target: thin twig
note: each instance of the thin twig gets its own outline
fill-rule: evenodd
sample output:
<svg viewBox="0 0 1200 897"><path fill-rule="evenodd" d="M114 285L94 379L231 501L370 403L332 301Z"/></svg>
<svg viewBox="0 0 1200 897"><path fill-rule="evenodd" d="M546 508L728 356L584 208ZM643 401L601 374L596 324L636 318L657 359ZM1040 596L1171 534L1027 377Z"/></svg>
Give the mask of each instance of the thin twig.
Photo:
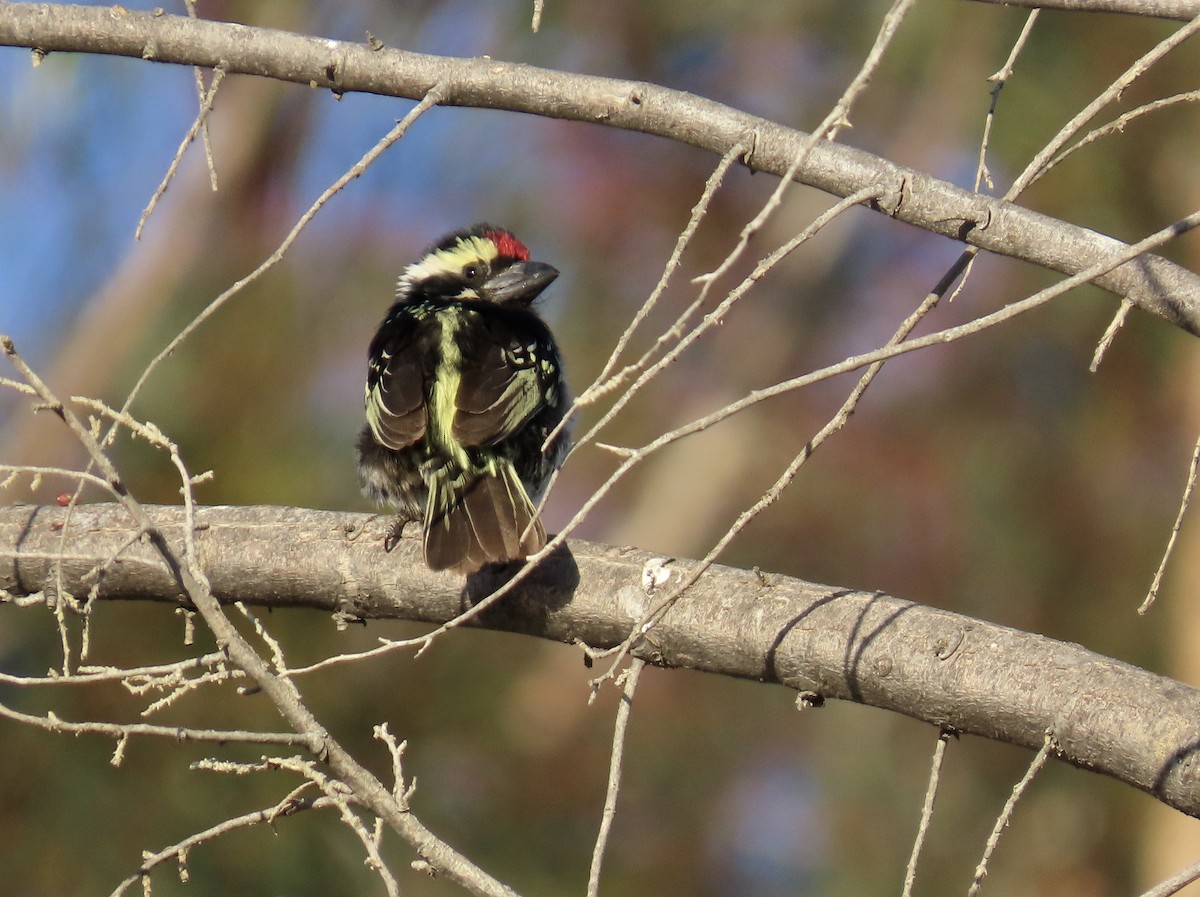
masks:
<svg viewBox="0 0 1200 897"><path fill-rule="evenodd" d="M256 634L267 646L271 654L273 669L277 675L286 676L288 668L281 644L270 633L258 618L243 601L237 601L233 605L252 625Z"/></svg>
<svg viewBox="0 0 1200 897"><path fill-rule="evenodd" d="M987 872L988 863L997 846L1001 833L1009 823L1017 802L1024 793L1036 775L1045 764L1057 746L1053 734L1047 732L1042 746L1037 753L1022 778L1013 789L1000 814L986 843L983 855L975 871L972 883L968 891L967 897L975 897Z"/></svg>
<svg viewBox="0 0 1200 897"><path fill-rule="evenodd" d="M977 0L977 2L1000 4L1017 7L1040 7L1064 10L1103 13L1118 13L1138 16L1182 20L1189 20L1200 13L1200 2L1196 0Z"/></svg>
<svg viewBox="0 0 1200 897"><path fill-rule="evenodd" d="M926 838L940 781L940 777L948 740L952 737L953 731L943 728L940 732L934 749L928 785L923 804L919 825L906 871L902 893L902 897L911 897L916 875L917 863Z"/></svg>
<svg viewBox="0 0 1200 897"><path fill-rule="evenodd" d="M1131 122L1147 114L1182 103L1200 101L1200 90L1194 90L1145 103L1126 112L1102 126L1095 128L1071 146L1062 150L1059 154L1047 162L1042 172L1043 176L1070 156L1095 141L1112 134L1123 133L1126 126Z"/></svg>
<svg viewBox="0 0 1200 897"><path fill-rule="evenodd" d="M601 371L574 401L575 406L587 405L616 388L632 374L642 369L658 348L666 343L668 334L663 334L639 361L626 367L615 376L609 377L638 327L654 308L679 265L682 256L707 211L712 199L732 164L750 151L750 140L736 144L725 154L707 180L701 196L693 207L688 221L681 233L657 283L618 340ZM561 430L561 425L545 440L548 445ZM675 322L674 328L681 327L687 313Z"/></svg>
<svg viewBox="0 0 1200 897"><path fill-rule="evenodd" d="M1133 305L1127 298L1120 303L1114 316L1098 343L1089 366L1089 371L1095 374L1107 351L1111 346L1118 332L1124 324Z"/></svg>
<svg viewBox="0 0 1200 897"><path fill-rule="evenodd" d="M986 164L986 155L990 140L990 136L1000 93L1013 73L1016 60L1028 40L1040 11L1034 8L1027 17L1021 32L1016 40L1004 65L988 79L993 84L990 94L989 108L986 115L974 183L974 192L979 192L981 183L986 182L988 189L995 189Z"/></svg>
<svg viewBox="0 0 1200 897"><path fill-rule="evenodd" d="M388 728L387 722L374 726L373 734L375 738L383 742L389 752L391 758L393 782L392 793L394 798L402 808L407 808L412 795L415 790L415 781L411 784L406 785L403 770L403 756L407 747L407 741L397 741Z"/></svg>
<svg viewBox="0 0 1200 897"><path fill-rule="evenodd" d="M23 395L30 397L36 397L36 391L27 384L5 377L0 377L0 387L11 389Z"/></svg>
<svg viewBox="0 0 1200 897"><path fill-rule="evenodd" d="M683 594L698 580L754 518L779 498L817 448L832 435L843 427L853 413L861 398L883 367L883 360L870 364L835 415L806 443L775 482L752 505L741 512L733 523L706 554L666 596L637 623L605 674L591 681L593 689L612 674L628 650L657 623ZM967 267L970 256L964 253L898 328L886 345L898 346L937 304Z"/></svg>
<svg viewBox="0 0 1200 897"><path fill-rule="evenodd" d="M190 836L159 852L145 855L142 864L137 871L127 878L111 893L110 897L121 897L128 889L141 882L145 885L150 872L166 862L175 861L185 868L187 854L191 848L211 841L222 835L239 829L261 824L272 824L278 819L304 810L325 808L335 806L335 802L326 797L307 799L300 798L293 792L276 805L226 820L203 831Z"/></svg>
<svg viewBox="0 0 1200 897"><path fill-rule="evenodd" d="M1186 25L1180 28L1143 55L1130 66L1102 92L1078 113L1050 140L1021 173L1004 196L1005 200L1012 201L1029 186L1045 175L1050 168L1050 163L1072 137L1105 106L1119 99L1123 92L1139 77L1177 46L1200 30L1200 15Z"/></svg>
<svg viewBox="0 0 1200 897"><path fill-rule="evenodd" d="M343 822L359 838L367 855L366 865L379 875L390 897L399 897L399 886L379 852L382 830L376 825L371 830L351 805L357 798L356 792L344 781L328 774L317 762L299 757L267 758L257 764L208 759L193 764L193 768L235 775L248 775L263 771L283 770L297 773L322 792L329 805L337 809ZM293 798L301 789L297 789L288 798Z"/></svg>
<svg viewBox="0 0 1200 897"><path fill-rule="evenodd" d="M42 716L22 712L0 704L0 716L22 724L56 733L78 735L96 735L119 740L137 736L168 739L181 742L266 744L307 747L309 743L307 736L295 733L261 732L245 730L224 730L202 729L179 726L166 726L140 723L76 722L64 720L53 714Z"/></svg>
<svg viewBox="0 0 1200 897"><path fill-rule="evenodd" d="M784 195L794 182L796 176L818 142L825 139L834 140L841 129L850 126L849 115L855 101L870 81L882 61L883 56L915 0L895 0L885 16L871 48L855 76L820 124L806 137L791 163L756 216L741 231L737 245L713 271L699 279L706 286L723 276L741 256L750 240L761 228L782 202Z"/></svg>
<svg viewBox="0 0 1200 897"><path fill-rule="evenodd" d="M1035 309L1200 225L1200 212L1195 212L1113 255L1024 299L966 323L855 356L851 356L837 363L750 393L742 399L660 437L633 453L626 462L629 466L638 462L643 456L683 437L707 428L730 416L767 399L888 359L936 345L944 345L984 331Z"/></svg>
<svg viewBox="0 0 1200 897"><path fill-rule="evenodd" d="M616 714L606 796L599 829L593 851L586 897L597 897L603 859L616 809L616 803L620 787L624 749L634 695L641 674L645 666L645 662L635 657L623 675L621 695Z"/></svg>
<svg viewBox="0 0 1200 897"><path fill-rule="evenodd" d="M205 154L205 158L209 173L211 190L217 192L218 184L215 160L211 144L208 122L206 119L201 126L201 139ZM194 69L195 80L199 99L203 105L206 93L203 69L197 65ZM185 7L190 18L199 18L195 0L185 0Z"/></svg>
<svg viewBox="0 0 1200 897"><path fill-rule="evenodd" d="M1182 496L1179 509L1158 568L1145 598L1138 610L1138 614L1145 614L1153 604L1158 594L1166 568L1175 546L1182 524L1184 516L1189 506L1192 493L1195 486L1200 465L1200 439L1198 439L1190 462L1187 480Z"/></svg>
<svg viewBox="0 0 1200 897"><path fill-rule="evenodd" d="M152 666L124 669L99 666L79 668L77 672L70 676L22 677L0 672L0 683L10 685L33 686L60 685L82 685L113 681L123 681L133 679L149 680L171 678L180 678L189 670L215 666L228 660L222 652L208 654L176 662Z"/></svg>
<svg viewBox="0 0 1200 897"><path fill-rule="evenodd" d="M1200 879L1200 862L1198 862L1180 871L1180 872L1143 893L1140 897L1170 897L1186 886Z"/></svg>
<svg viewBox="0 0 1200 897"><path fill-rule="evenodd" d="M434 85L420 102L357 162L325 189L299 219L274 252L249 274L237 281L213 300L156 355L141 373L120 409L125 414L154 371L168 357L197 329L231 299L273 267L283 258L301 232L327 202L350 182L362 175L374 161L401 138L419 117L439 102L442 96L440 85Z"/></svg>
<svg viewBox="0 0 1200 897"><path fill-rule="evenodd" d="M187 149L203 130L205 134L206 149L209 157L211 176L215 191L215 170L212 169L211 148L207 146L207 133L206 129L207 118L213 107L217 90L225 74L224 68L218 66L214 72L211 84L206 93L203 89L203 80L199 69L196 69L197 82L201 91L201 105L197 116L188 132L183 139L165 175L141 215L135 230L134 240L140 240L145 224L174 177Z"/></svg>
<svg viewBox="0 0 1200 897"><path fill-rule="evenodd" d="M857 192L841 200L819 216L800 233L758 263L752 272L727 294L725 298L694 327L679 339L669 352L639 375L590 429L581 437L577 439L572 451L593 440L599 432L611 422L637 393L664 369L672 364L695 342L708 331L718 325L733 307L753 286L800 246L812 238L837 217L853 207L883 194L887 188L875 186Z"/></svg>
<svg viewBox="0 0 1200 897"><path fill-rule="evenodd" d="M109 483L102 478L86 472L67 468L29 465L16 465L0 464L0 474L7 473L17 474L26 473L36 477L47 476L61 477L96 486L105 491L113 494Z"/></svg>

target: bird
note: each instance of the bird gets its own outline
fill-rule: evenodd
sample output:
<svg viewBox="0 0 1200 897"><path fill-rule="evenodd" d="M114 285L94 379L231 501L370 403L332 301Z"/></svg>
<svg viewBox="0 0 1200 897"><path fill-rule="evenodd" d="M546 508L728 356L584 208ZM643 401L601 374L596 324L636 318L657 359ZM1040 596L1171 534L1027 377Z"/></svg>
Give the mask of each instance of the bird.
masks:
<svg viewBox="0 0 1200 897"><path fill-rule="evenodd" d="M536 507L553 473L561 466L569 446L569 430L563 424L572 403L559 351L551 331L531 305L560 274L552 265L532 260L530 250L507 228L482 223L442 236L399 276L394 301L370 343L365 390L365 422L356 442L356 462L362 489L369 498L398 509L383 538L386 553L396 547L408 522L421 521L424 561L430 569L469 574L487 565L521 560L545 547L546 533Z"/></svg>

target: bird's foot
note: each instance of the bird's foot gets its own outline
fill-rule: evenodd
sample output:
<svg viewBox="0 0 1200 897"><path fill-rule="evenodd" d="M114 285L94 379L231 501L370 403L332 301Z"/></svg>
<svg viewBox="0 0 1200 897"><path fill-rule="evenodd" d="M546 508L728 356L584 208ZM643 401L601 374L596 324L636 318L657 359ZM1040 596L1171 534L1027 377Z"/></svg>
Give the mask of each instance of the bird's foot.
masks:
<svg viewBox="0 0 1200 897"><path fill-rule="evenodd" d="M391 552L401 540L406 525L410 522L410 518L403 515L398 515L392 519L385 531L383 545L385 552Z"/></svg>

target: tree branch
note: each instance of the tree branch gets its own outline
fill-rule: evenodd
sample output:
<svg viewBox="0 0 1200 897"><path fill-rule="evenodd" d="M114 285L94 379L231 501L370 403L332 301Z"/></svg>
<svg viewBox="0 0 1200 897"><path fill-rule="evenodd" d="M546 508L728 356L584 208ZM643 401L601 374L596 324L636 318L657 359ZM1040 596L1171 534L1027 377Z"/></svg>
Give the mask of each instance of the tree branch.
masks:
<svg viewBox="0 0 1200 897"><path fill-rule="evenodd" d="M817 696L847 700L896 711L941 727L1039 749L1051 732L1061 760L1116 777L1193 816L1200 816L1200 742L1194 727L1200 712L1199 690L1072 645L888 596L713 566L636 648L633 654L661 667L680 667L786 685L811 702ZM276 608L305 607L366 619L393 618L443 623L494 590L504 576L488 571L466 580L424 568L417 539L405 539L390 556L381 551L385 517L279 507L210 507L197 509L198 550L215 597ZM476 622L482 626L599 648L618 645L658 597L647 593L642 576L649 554L574 541L570 550L553 555L519 589ZM180 585L151 546L135 542L96 579L94 570L130 539L134 526L117 505L99 504L75 508L61 579L72 595L96 589L98 600L180 601ZM64 509L26 506L0 509L0 588L16 598L52 588ZM183 539L184 513L180 507L149 507L155 527L172 545ZM680 581L690 566L687 561L667 564L672 583Z"/></svg>
<svg viewBox="0 0 1200 897"><path fill-rule="evenodd" d="M1200 0L975 0L991 4L1031 8L1059 9L1072 11L1105 12L1188 21L1200 14Z"/></svg>
<svg viewBox="0 0 1200 897"><path fill-rule="evenodd" d="M226 616L199 557L196 533L203 526L196 516L190 489L192 480L173 446L170 450L185 486L183 507L173 509L179 512L178 540L173 543L146 509L126 488L117 469L102 451L97 436L57 397L17 353L10 338L0 335L0 347L49 410L61 418L90 456L119 502L105 507L126 521L125 541L109 548L109 553L80 573L80 580L93 582L86 590L89 604L96 599L108 571L120 568L127 552L135 543L148 549L147 557L168 580L168 594L185 598L203 618L219 647L261 689L296 732L304 736L311 753L329 766L353 794L355 801L398 832L432 868L476 894L491 897L516 897L516 893L437 837L393 797L380 781L337 742L304 704L295 682L278 675ZM54 545L39 555L52 555L44 580L55 600L60 623L66 608L76 603L63 600L72 590L61 563L63 547L79 521L72 516L78 508L69 502L48 541Z"/></svg>
<svg viewBox="0 0 1200 897"><path fill-rule="evenodd" d="M423 98L436 83L444 92L441 105L493 108L605 125L666 137L723 155L749 136L754 148L743 161L751 168L784 177L809 135L691 94L646 83L565 73L486 58L457 59L323 39L263 28L107 7L0 2L0 45L28 47L42 54L61 51L111 54L261 76L344 92L358 91L414 99ZM917 227L1071 275L1125 247L1119 240L965 189L848 146L820 140L794 175L797 180L843 198L872 185L888 185L889 195L869 206ZM1159 257L1148 256L1125 265L1096 281L1100 287L1200 336L1200 276Z"/></svg>

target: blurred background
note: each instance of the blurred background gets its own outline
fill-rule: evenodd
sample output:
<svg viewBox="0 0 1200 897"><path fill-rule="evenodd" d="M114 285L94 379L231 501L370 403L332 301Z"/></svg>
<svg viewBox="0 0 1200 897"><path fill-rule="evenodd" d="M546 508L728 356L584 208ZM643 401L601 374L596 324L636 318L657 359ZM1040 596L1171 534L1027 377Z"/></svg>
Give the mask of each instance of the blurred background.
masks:
<svg viewBox="0 0 1200 897"><path fill-rule="evenodd" d="M1200 418L1193 338L1136 311L1094 376L1087 366L1117 301L1089 287L973 339L891 361L846 427L818 451L789 490L736 540L723 562L892 594L1066 640L1198 684L1196 528L1189 526L1154 611L1136 616L1173 522ZM214 470L200 501L362 510L350 449L360 423L366 345L389 303L396 274L442 232L483 220L508 226L563 273L543 302L577 390L588 384L654 284L717 159L690 147L616 130L491 111L437 108L317 216L283 262L213 317L156 372L132 410L176 439L192 471ZM26 50L0 49L0 328L60 395L87 394L119 406L145 364L210 301L269 255L320 192L390 129L413 103L230 76L209 119L220 189L212 193L200 148L192 148L138 243L134 226L197 112L193 72L134 60L51 54L35 69ZM621 798L602 889L606 895L898 894L919 816L936 730L884 711L836 703L800 714L786 689L649 669L636 699ZM431 828L526 896L582 893L602 805L615 699L608 691L591 707L579 652L517 636L459 631L416 661L397 655L304 679L304 696L334 733L384 774L389 760L370 732L381 721L409 743L407 772L419 780L413 808ZM888 4L765 0L753 4L550 0L539 34L530 33L531 3L201 0L200 15L360 42L368 31L391 47L456 56L477 55L682 88L804 130L817 125L858 68ZM859 208L844 216L771 274L600 436L634 447L748 392L880 345L959 254L955 244ZM225 778L187 768L205 749L135 740L118 770L102 740L56 738L0 723L0 880L11 895L106 894L152 852L230 816L275 803L292 785L285 777ZM836 410L854 381L844 377L765 403L657 456L621 483L577 535L677 556L700 557ZM992 73L1001 67L1028 14L985 4L932 0L916 5L841 139L967 187L972 185ZM989 894L1138 894L1200 854L1198 824L1113 781L1051 763L1019 806L984 886ZM1185 105L1147 117L1071 158L1021 199L1038 210L1133 242L1198 207L1197 112ZM999 193L1055 131L1175 24L1113 16L1044 12L1001 97L988 160ZM382 894L357 842L335 820L309 814L194 850L186 886L168 870L154 876L154 894ZM996 815L1031 754L968 737L952 742L917 888L932 894L965 890ZM651 325L665 326L696 295L688 280L715 267L776 184L768 175L731 172ZM101 606L93 619L91 663L160 662L181 656L182 623L166 608ZM981 258L965 292L926 321L925 330L966 322L1056 281L1056 276L1007 259ZM0 391L0 463L83 465L65 430ZM285 613L267 620L297 664L414 630L398 623L341 633L321 614ZM39 676L62 660L50 615L0 606L0 670ZM0 690L5 704L73 719L135 719L140 704L116 689ZM224 690L189 697L154 719L170 724L276 726L265 700ZM550 501L548 527L559 528L615 466L614 456L590 447L571 458ZM726 285L833 203L829 196L796 185ZM115 456L142 501L178 502L178 483L162 455L126 439ZM1196 87L1198 47L1185 44L1125 93L1120 109ZM410 895L457 894L454 886L406 871L412 854L393 837L384 851ZM50 502L65 486L48 480L32 495L25 480L2 500ZM1162 253L1197 270L1197 241L1185 238Z"/></svg>

